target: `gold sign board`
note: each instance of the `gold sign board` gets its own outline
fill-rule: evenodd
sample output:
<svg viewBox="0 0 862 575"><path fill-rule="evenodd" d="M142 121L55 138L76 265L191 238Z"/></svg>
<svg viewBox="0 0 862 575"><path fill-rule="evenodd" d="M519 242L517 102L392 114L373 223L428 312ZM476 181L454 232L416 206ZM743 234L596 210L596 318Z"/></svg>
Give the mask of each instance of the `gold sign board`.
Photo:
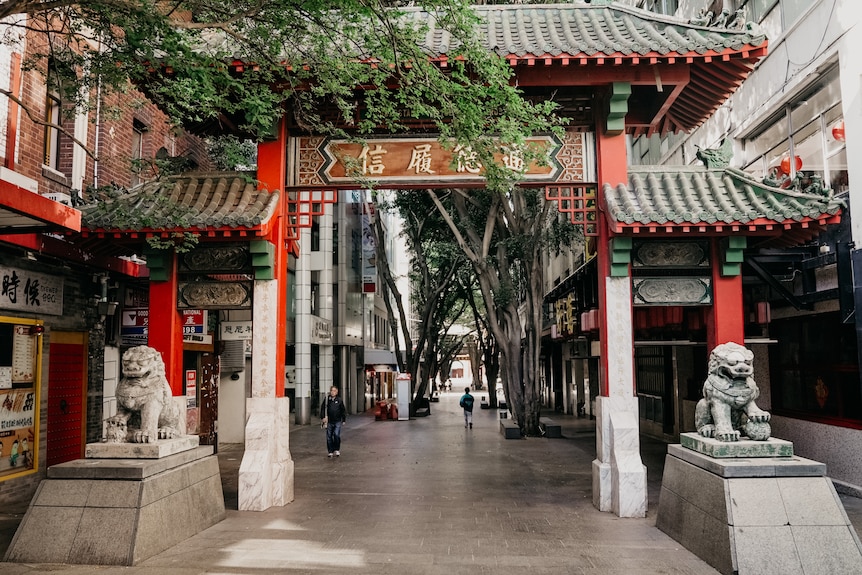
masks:
<svg viewBox="0 0 862 575"><path fill-rule="evenodd" d="M316 137L296 137L292 143L292 156L294 160L290 164L289 186L304 186L349 185L356 182L356 176L370 179L385 185L421 185L431 183L452 185L480 183L484 181L484 169L468 147L444 148L435 136L411 136L409 137L375 138L362 143ZM495 159L499 164L523 173L526 182L587 181L589 161L585 161L587 142L585 133L567 133L563 141L552 135L543 135L528 139L528 144L543 146L547 149L547 162L543 164L533 163L526 165L518 153L506 154L501 152Z"/></svg>

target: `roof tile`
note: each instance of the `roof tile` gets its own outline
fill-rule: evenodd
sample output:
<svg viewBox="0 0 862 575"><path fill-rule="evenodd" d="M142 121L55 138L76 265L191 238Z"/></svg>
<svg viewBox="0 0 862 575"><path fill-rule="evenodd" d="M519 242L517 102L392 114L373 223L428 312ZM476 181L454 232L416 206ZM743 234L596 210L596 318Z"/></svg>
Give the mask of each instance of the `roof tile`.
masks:
<svg viewBox="0 0 862 575"><path fill-rule="evenodd" d="M679 19L664 16L625 5L550 4L531 7L515 5L474 6L487 47L503 56L533 57L586 54L625 55L655 53L667 55L705 54L711 50L721 53L727 50L739 50L743 45L760 46L766 44L766 36L758 26L750 24L741 30L696 26ZM429 27L426 39L430 53L445 55L457 48L448 35L439 34L433 15L418 8L407 8L407 15Z"/></svg>
<svg viewBox="0 0 862 575"><path fill-rule="evenodd" d="M257 190L256 182L245 173L233 172L212 172L174 176L142 184L117 196L98 203L81 207L83 228L93 231L100 230L123 232L146 231L170 231L180 229L190 231L218 228L256 228L267 222L275 215L280 195L278 191Z"/></svg>
<svg viewBox="0 0 862 575"><path fill-rule="evenodd" d="M843 201L837 198L829 190L821 195L771 187L759 182L743 171L733 168L710 169L695 167L670 168L666 166L651 167L637 166L630 169L628 182L615 185L605 184L603 188L605 202L612 227L619 229L613 222L626 226L658 224L690 225L695 224L723 225L801 222L808 219L818 220L838 214L844 205Z"/></svg>

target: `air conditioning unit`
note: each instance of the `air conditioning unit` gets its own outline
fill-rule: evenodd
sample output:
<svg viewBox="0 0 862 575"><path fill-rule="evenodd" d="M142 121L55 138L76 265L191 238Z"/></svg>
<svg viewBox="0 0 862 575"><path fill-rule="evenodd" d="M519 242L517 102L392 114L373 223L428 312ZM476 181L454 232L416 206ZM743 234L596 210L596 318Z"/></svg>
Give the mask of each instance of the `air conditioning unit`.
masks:
<svg viewBox="0 0 862 575"><path fill-rule="evenodd" d="M220 357L220 371L224 373L244 371L246 354L245 353L246 340L230 340L223 342L224 350Z"/></svg>
<svg viewBox="0 0 862 575"><path fill-rule="evenodd" d="M67 193L57 192L53 192L44 194L45 197L59 203L64 204L68 206L72 206L72 199L71 195Z"/></svg>

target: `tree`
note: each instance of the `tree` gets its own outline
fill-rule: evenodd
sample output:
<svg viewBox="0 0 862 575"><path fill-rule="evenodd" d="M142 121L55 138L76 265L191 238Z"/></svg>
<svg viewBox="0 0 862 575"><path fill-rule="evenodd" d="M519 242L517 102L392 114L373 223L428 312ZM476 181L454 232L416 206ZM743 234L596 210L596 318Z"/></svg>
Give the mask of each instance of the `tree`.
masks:
<svg viewBox="0 0 862 575"><path fill-rule="evenodd" d="M413 375L413 408L420 408L428 389L429 382L442 371L448 372L447 366L460 348L461 342L446 337L450 326L459 321L467 306L458 277L470 268L460 249L453 241L447 225L436 212L428 196L415 191L403 190L392 196L390 201L377 201L377 210L396 210L403 221L402 239L406 242L411 255L411 310L407 309L388 264L388 258L384 251L384 233L380 218L375 218L375 233L378 268L392 298L385 297L399 362L406 358L399 368ZM419 321L418 338L413 339L408 318ZM401 354L397 329L400 329L407 349Z"/></svg>
<svg viewBox="0 0 862 575"><path fill-rule="evenodd" d="M123 0L46 1L9 0L0 4L0 18L4 18L6 41L14 42L15 33L27 34L27 70L41 70L49 87L57 90L80 112L93 105L97 87L102 95L126 90L132 82L178 123L200 134L231 133L261 139L269 135L275 122L289 110L298 126L315 132L362 136L381 130L400 131L406 119L421 119L422 126L439 132L444 141L471 145L486 166L501 145L520 145L529 134L549 128L551 104L529 104L510 83L511 73L506 62L484 49L475 31L476 15L463 0L423 0L417 3L424 11L399 7L400 2L383 0L290 1L264 0L249 3L220 0ZM444 68L425 50L423 36L428 20L451 35L451 46ZM46 123L9 90L0 92L20 103L33 122Z"/></svg>
<svg viewBox="0 0 862 575"><path fill-rule="evenodd" d="M547 244L547 236L544 232L550 222L550 203L544 200L543 190L513 187L507 194L488 191L450 189L451 211L434 190L429 190L429 194L473 267L483 296L488 317L488 325L504 359L504 391L514 417L525 435L539 435L539 420L541 405L539 391L543 288L543 272L541 253Z"/></svg>

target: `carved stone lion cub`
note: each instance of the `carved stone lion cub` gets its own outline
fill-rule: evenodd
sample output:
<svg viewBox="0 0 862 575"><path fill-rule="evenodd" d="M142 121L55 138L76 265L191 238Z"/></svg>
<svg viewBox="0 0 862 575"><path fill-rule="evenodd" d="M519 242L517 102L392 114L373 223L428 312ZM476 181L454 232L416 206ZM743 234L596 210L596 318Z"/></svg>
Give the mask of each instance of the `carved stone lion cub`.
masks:
<svg viewBox="0 0 862 575"><path fill-rule="evenodd" d="M106 420L106 441L111 442L147 443L159 439L169 439L179 435L180 411L178 404L173 400L172 392L165 374L165 367L159 352L153 348L142 345L127 350L122 357L122 368L123 376L119 382L116 391L118 406L118 413Z"/></svg>
<svg viewBox="0 0 862 575"><path fill-rule="evenodd" d="M757 407L755 401L759 396L759 390L753 376L753 353L743 346L733 342L729 342L716 346L711 353L708 366L708 376L703 387L703 398L697 404L695 414L695 423L698 433L705 437L711 437L726 442L739 441L741 432L753 440L765 440L769 438L771 431L769 424L770 414Z"/></svg>

